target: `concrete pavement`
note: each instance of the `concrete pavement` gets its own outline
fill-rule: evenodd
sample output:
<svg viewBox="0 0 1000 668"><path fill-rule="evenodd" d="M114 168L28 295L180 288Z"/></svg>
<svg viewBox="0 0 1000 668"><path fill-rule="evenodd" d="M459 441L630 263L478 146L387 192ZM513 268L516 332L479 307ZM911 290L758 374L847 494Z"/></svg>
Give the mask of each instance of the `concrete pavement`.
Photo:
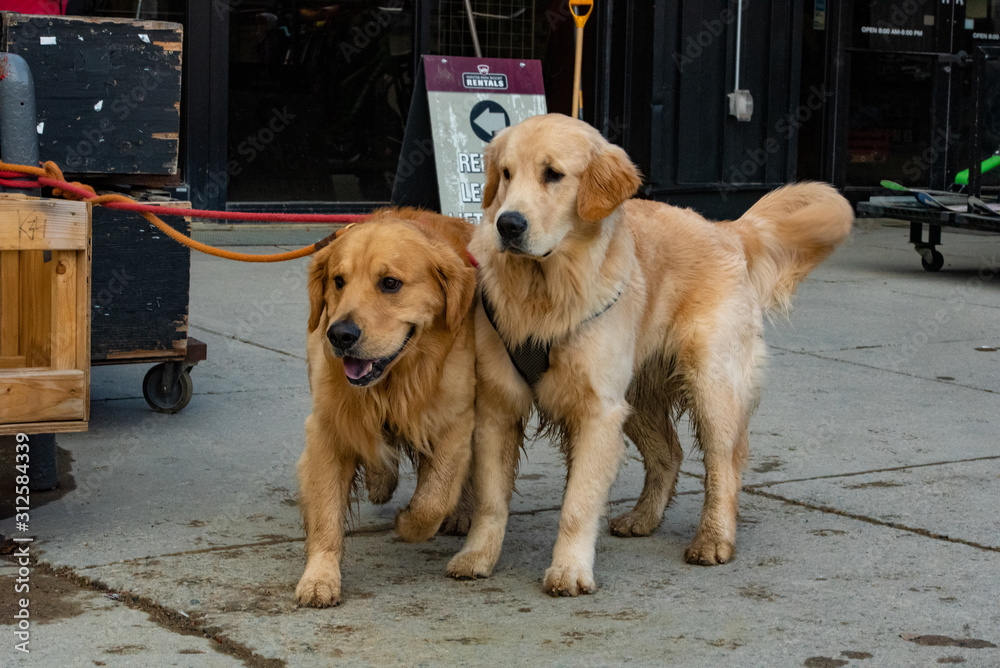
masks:
<svg viewBox="0 0 1000 668"><path fill-rule="evenodd" d="M551 600L540 588L555 538L564 474L561 456L545 441L527 447L504 550L492 579L454 582L443 571L462 539L442 536L420 546L401 543L391 529L392 518L413 491L413 474L407 471L392 502L381 508L358 501L344 564L344 604L328 610L296 609L291 595L305 562L294 472L310 402L305 374L306 262L247 266L195 254L191 290L191 335L208 342L208 359L194 370L195 398L173 417L150 412L141 395L144 365L94 368L91 431L59 437L62 489L31 496L30 654L17 651L17 544L3 543L7 561L0 563L0 654L4 666L175 666L478 665L859 666L1000 665L1000 352L976 349L1000 347L1000 238L944 234L945 268L938 274L925 273L902 225L860 220L851 240L801 286L790 321L768 325L769 368L764 399L751 425L751 462L745 474L735 562L712 569L687 565L681 556L695 529L701 505L701 465L685 424L680 429L687 454L677 499L652 537L598 539L595 595ZM259 252L324 236L322 231L202 232L216 243L254 242ZM611 494L610 513L625 510L641 489L642 465L632 447ZM0 534L21 536L5 508ZM8 461L3 486L14 486Z"/></svg>

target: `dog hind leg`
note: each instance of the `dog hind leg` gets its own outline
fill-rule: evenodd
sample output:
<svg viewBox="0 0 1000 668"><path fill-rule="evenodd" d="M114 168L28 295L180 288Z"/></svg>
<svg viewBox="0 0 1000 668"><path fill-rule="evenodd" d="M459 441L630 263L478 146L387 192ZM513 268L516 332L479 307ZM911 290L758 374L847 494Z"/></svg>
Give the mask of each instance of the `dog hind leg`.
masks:
<svg viewBox="0 0 1000 668"><path fill-rule="evenodd" d="M460 416L436 439L433 457L421 455L419 459L417 486L409 505L396 516L396 532L407 542L418 542L427 540L435 534L444 519L455 507L468 471L471 454L470 446L473 429L473 408L471 404L464 415Z"/></svg>
<svg viewBox="0 0 1000 668"><path fill-rule="evenodd" d="M377 505L383 505L391 500L398 483L399 451L394 449L388 456L385 461L368 462L364 467L364 479L370 502Z"/></svg>
<svg viewBox="0 0 1000 668"><path fill-rule="evenodd" d="M466 536L470 528L475 506L475 490L471 469L463 485L459 499L454 509L446 518L439 529L441 535Z"/></svg>
<svg viewBox="0 0 1000 668"><path fill-rule="evenodd" d="M683 453L676 431L661 396L646 398L639 396L633 404L635 411L624 424L624 431L640 451L645 469L645 479L641 494L633 509L609 521L611 534L621 537L649 536L662 521L664 511L673 498Z"/></svg>

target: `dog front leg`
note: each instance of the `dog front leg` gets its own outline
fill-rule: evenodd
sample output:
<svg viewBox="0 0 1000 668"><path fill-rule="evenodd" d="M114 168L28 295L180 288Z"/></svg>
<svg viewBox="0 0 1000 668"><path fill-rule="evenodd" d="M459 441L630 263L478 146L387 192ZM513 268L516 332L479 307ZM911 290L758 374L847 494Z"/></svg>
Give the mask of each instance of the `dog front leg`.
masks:
<svg viewBox="0 0 1000 668"><path fill-rule="evenodd" d="M357 461L354 455L336 451L321 439L310 415L306 423L307 446L298 464L300 490L299 503L305 524L307 562L305 570L296 588L295 597L300 606L327 607L339 604L341 593L341 576L340 565L343 551L344 525L352 482L357 468Z"/></svg>
<svg viewBox="0 0 1000 668"><path fill-rule="evenodd" d="M569 472L560 519L558 537L553 552L552 565L545 571L544 590L552 596L574 596L593 593L596 589L593 572L598 523L607 502L609 491L619 468L625 449L622 428L628 409L621 405L582 420L570 433Z"/></svg>
<svg viewBox="0 0 1000 668"><path fill-rule="evenodd" d="M409 505L398 514L396 520L396 532L407 542L418 542L427 540L434 535L445 518L455 507L468 471L471 454L471 443L473 432L473 407L469 406L466 412L460 416L435 439L433 456L420 455L417 485Z"/></svg>
<svg viewBox="0 0 1000 668"><path fill-rule="evenodd" d="M482 394L477 397L476 410L476 422L473 443L473 476L475 491L475 505L472 521L465 544L462 549L448 564L447 573L453 577L463 579L489 576L499 557L505 532L523 436L523 428L520 415L505 409L504 403Z"/></svg>

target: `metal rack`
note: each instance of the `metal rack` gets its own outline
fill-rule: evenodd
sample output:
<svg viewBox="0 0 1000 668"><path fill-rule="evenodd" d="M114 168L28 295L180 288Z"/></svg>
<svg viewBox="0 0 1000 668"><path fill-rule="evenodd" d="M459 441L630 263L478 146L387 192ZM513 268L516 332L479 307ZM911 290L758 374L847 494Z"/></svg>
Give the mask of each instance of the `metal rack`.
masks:
<svg viewBox="0 0 1000 668"><path fill-rule="evenodd" d="M1000 212L993 215L978 212L971 203L965 204L965 211L958 206L951 209L934 208L924 205L913 196L875 196L857 205L858 214L865 217L883 217L907 220L910 225L910 242L921 257L921 263L925 270L935 272L941 269L944 263L944 257L936 247L941 244L941 232L943 228L1000 234ZM970 130L969 143L972 148L969 155L982 156L982 137L984 85L984 71L988 62L1000 62L1000 47L976 46L971 57L973 70L972 75L973 120ZM969 171L969 181L966 194L978 199L983 194L980 158L973 159ZM926 239L924 229L926 225Z"/></svg>

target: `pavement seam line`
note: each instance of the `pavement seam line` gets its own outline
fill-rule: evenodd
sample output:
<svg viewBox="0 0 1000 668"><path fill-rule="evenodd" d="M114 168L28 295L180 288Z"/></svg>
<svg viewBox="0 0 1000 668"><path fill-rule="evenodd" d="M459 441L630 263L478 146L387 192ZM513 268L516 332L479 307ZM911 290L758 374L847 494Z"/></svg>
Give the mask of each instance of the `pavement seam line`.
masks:
<svg viewBox="0 0 1000 668"><path fill-rule="evenodd" d="M994 390L957 383L953 381L944 381L933 378L929 378L913 374L862 363L839 359L805 351L797 351L783 348L776 346L768 346L779 351L794 354L808 356L826 361L831 361L894 374L906 377L934 383L941 383L950 386L959 387L992 394L998 394Z"/></svg>
<svg viewBox="0 0 1000 668"><path fill-rule="evenodd" d="M242 643L230 639L221 633L221 629L201 624L193 618L166 607L146 597L126 591L116 590L99 580L79 574L73 568L66 566L56 568L48 563L35 560L33 566L38 572L68 581L81 589L107 594L115 594L119 597L111 599L133 610L148 613L149 620L168 631L182 635L203 637L214 643L213 649L221 653L243 661L249 668L284 668L287 664L283 659L264 657Z"/></svg>
<svg viewBox="0 0 1000 668"><path fill-rule="evenodd" d="M818 480L852 477L878 473L901 471L918 468L982 461L1000 460L1000 455L996 456L986 456L973 458L908 465L862 471L783 480L746 485L742 489L756 489L790 483ZM689 474L690 475L700 478L697 474Z"/></svg>
<svg viewBox="0 0 1000 668"><path fill-rule="evenodd" d="M196 329L232 340L273 352L299 360L306 361L306 358L292 353L260 344L234 335L210 329L206 327L189 323L189 328Z"/></svg>
<svg viewBox="0 0 1000 668"><path fill-rule="evenodd" d="M941 534L928 530L857 514L831 507L793 499L781 495L745 487L741 490L748 494L786 503L812 510L856 520L877 526L881 526L909 532L926 538L968 546L985 551L1000 553L1000 547L985 545L964 539Z"/></svg>
<svg viewBox="0 0 1000 668"><path fill-rule="evenodd" d="M305 538L289 536L270 540L242 544L218 546L193 550L136 557L110 562L76 567L81 571L122 565L137 564L153 559L167 558L203 554L208 554L233 550L279 545L298 542L304 542ZM380 534L392 531L395 527L394 523L383 523L374 525L345 530L345 537ZM562 506L552 506L527 510L511 511L508 516L531 516L539 513L560 511ZM610 506L637 501L639 497L628 497L607 502ZM701 494L701 489L691 491L679 492L674 496Z"/></svg>

